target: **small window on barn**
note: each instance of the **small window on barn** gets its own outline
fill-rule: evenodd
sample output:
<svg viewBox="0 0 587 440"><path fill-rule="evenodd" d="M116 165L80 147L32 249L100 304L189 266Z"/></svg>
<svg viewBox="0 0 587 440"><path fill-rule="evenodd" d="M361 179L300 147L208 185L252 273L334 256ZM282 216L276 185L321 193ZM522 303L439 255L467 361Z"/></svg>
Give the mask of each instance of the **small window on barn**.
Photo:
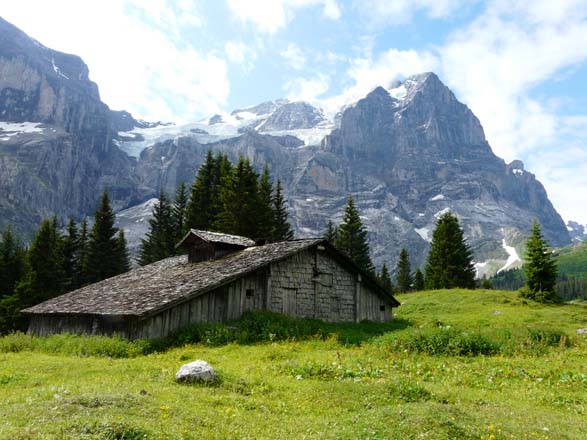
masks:
<svg viewBox="0 0 587 440"><path fill-rule="evenodd" d="M246 289L246 296L247 298L251 298L254 297L254 289Z"/></svg>
<svg viewBox="0 0 587 440"><path fill-rule="evenodd" d="M380 311L383 311L381 312L385 311L385 305L380 305Z"/></svg>

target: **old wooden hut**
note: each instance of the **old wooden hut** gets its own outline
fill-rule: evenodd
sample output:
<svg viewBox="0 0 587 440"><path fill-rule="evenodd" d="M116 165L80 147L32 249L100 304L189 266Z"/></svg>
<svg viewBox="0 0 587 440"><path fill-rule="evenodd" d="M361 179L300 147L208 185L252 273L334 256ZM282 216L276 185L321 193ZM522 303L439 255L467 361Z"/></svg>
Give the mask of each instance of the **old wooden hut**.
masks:
<svg viewBox="0 0 587 440"><path fill-rule="evenodd" d="M333 322L341 321L358 322L363 320L384 321L392 319L392 309L400 304L377 283L371 275L362 270L323 239L307 239L257 245L247 238L192 229L179 244L188 251L188 255L172 257L79 289L49 300L23 311L30 318L29 333L40 335L68 332L104 335L117 334L130 339L163 337L192 323L235 320L248 310L269 310L297 317L311 317Z"/></svg>

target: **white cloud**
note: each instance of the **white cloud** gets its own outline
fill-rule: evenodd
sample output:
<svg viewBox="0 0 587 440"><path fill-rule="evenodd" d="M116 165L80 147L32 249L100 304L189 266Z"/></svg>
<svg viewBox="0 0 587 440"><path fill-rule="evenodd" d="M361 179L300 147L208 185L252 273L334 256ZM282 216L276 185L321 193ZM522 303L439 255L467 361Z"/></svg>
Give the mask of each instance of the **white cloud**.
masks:
<svg viewBox="0 0 587 440"><path fill-rule="evenodd" d="M319 97L328 91L330 85L330 81L329 77L323 74L320 74L312 78L297 78L286 83L284 89L287 94L287 98L293 101L304 101L316 104L321 102L320 101Z"/></svg>
<svg viewBox="0 0 587 440"><path fill-rule="evenodd" d="M325 18L336 20L341 17L341 11L336 0L227 0L230 9L232 13L240 22L252 24L254 28L262 33L273 34L288 24L294 17L297 9L309 7L321 6Z"/></svg>
<svg viewBox="0 0 587 440"><path fill-rule="evenodd" d="M98 83L102 98L112 109L127 109L139 117L154 120L183 120L217 112L226 102L230 88L225 61L214 53L197 50L188 43L177 39L177 34L182 22L200 25L190 1L184 0L178 3L164 0L151 0L147 2L107 0L100 2L71 2L67 0L55 0L51 2L37 2L33 0L23 0L3 5L3 16L50 48L80 55L89 66L91 79Z"/></svg>
<svg viewBox="0 0 587 440"><path fill-rule="evenodd" d="M389 49L375 58L369 57L352 60L347 75L353 83L341 93L325 100L322 104L328 114L333 115L343 106L362 98L377 86L387 87L396 79L423 72L436 70L439 65L439 60L435 55L427 51Z"/></svg>
<svg viewBox="0 0 587 440"><path fill-rule="evenodd" d="M286 60L290 67L296 70L300 70L304 68L306 64L306 59L300 48L294 43L289 43L287 49L281 52L281 56Z"/></svg>
<svg viewBox="0 0 587 440"><path fill-rule="evenodd" d="M402 24L411 21L413 17L418 11L425 11L430 18L446 18L459 9L467 5L471 5L471 0L361 0L356 2L356 7L373 22L384 24Z"/></svg>
<svg viewBox="0 0 587 440"><path fill-rule="evenodd" d="M225 50L227 58L232 63L244 66L245 70L251 70L257 57L257 54L255 50L241 41L230 40L225 43Z"/></svg>

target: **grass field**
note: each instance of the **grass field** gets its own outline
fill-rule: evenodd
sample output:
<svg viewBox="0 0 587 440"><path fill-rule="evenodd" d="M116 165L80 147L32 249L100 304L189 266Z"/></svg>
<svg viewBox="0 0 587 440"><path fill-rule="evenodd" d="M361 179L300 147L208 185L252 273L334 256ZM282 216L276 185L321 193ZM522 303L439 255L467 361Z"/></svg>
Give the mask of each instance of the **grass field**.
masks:
<svg viewBox="0 0 587 440"><path fill-rule="evenodd" d="M0 338L0 439L70 438L75 439L227 439L284 438L305 439L587 439L587 340L575 330L587 327L587 307L583 305L540 305L519 299L514 292L450 290L398 296L403 305L397 309L395 326L325 326L320 337L301 340L213 346L204 343L184 345L148 355L144 345L115 340L74 337L32 338L23 335ZM217 370L221 379L213 386L178 384L173 375L182 364L197 359L208 360Z"/></svg>

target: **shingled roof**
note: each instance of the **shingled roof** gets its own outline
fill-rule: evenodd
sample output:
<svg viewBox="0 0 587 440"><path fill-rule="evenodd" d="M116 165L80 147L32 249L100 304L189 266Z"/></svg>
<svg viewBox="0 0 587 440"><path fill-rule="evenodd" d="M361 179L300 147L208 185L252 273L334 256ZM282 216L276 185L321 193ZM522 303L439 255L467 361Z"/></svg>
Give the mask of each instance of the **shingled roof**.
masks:
<svg viewBox="0 0 587 440"><path fill-rule="evenodd" d="M189 264L185 255L168 258L84 287L23 310L23 314L60 314L123 315L145 317L219 287L271 263L285 258L318 244L324 245L331 250L346 263L350 261L322 239L303 239L250 247L218 259ZM400 304L390 295L386 294L380 286L375 285L377 290L396 306ZM373 283L373 279L351 263L357 271L366 276L365 281Z"/></svg>
<svg viewBox="0 0 587 440"><path fill-rule="evenodd" d="M188 244L196 237L201 239L209 243L216 243L247 247L255 246L255 241L247 237L221 233L201 230L191 229L188 232L176 246L177 247L182 247Z"/></svg>

